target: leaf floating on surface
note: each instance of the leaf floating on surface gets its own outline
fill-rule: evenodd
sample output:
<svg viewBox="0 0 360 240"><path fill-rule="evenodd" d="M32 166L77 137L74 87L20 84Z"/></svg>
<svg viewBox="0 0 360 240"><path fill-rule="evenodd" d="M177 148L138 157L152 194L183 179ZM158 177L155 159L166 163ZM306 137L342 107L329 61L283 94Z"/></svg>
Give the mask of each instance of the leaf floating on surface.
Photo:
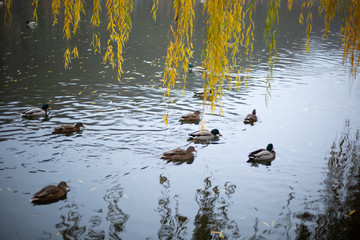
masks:
<svg viewBox="0 0 360 240"><path fill-rule="evenodd" d="M352 210L349 214L350 217L352 214L356 212L355 208L354 210Z"/></svg>
<svg viewBox="0 0 360 240"><path fill-rule="evenodd" d="M269 224L267 222L263 221L263 224L267 226L268 228L269 226Z"/></svg>

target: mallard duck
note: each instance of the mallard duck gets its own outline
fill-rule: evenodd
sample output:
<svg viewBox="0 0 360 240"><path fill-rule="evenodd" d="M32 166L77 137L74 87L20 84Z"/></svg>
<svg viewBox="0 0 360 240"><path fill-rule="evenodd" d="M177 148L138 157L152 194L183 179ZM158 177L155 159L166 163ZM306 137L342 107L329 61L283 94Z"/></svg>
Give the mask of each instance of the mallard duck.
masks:
<svg viewBox="0 0 360 240"><path fill-rule="evenodd" d="M200 121L200 111L194 111L194 113L190 113L183 115L180 119L181 122L189 122L191 123L195 122L195 123Z"/></svg>
<svg viewBox="0 0 360 240"><path fill-rule="evenodd" d="M204 96L204 92L205 94L204 90L199 90L201 91L194 92L194 97L198 97L203 98ZM207 94L211 93L210 94L213 92L212 91L211 89Z"/></svg>
<svg viewBox="0 0 360 240"><path fill-rule="evenodd" d="M273 145L270 143L269 142L266 149L259 149L248 154L249 160L247 161L267 161L272 160L275 158L275 154L276 154L274 150Z"/></svg>
<svg viewBox="0 0 360 240"><path fill-rule="evenodd" d="M171 161L183 161L188 160L194 158L194 156L193 152L197 152L193 146L190 146L185 150L181 148L177 148L167 152L163 153L162 158Z"/></svg>
<svg viewBox="0 0 360 240"><path fill-rule="evenodd" d="M222 136L219 131L218 129L214 129L210 131L212 132L206 131L208 130L197 131L187 134L191 137L188 139L192 140L197 141L203 141L212 140L218 138L218 134L220 136Z"/></svg>
<svg viewBox="0 0 360 240"><path fill-rule="evenodd" d="M53 133L69 133L81 131L80 130L81 127L85 128L85 127L81 122L77 122L75 126L68 124L63 125L56 127L53 131Z"/></svg>
<svg viewBox="0 0 360 240"><path fill-rule="evenodd" d="M257 110L253 109L252 114L249 114L245 117L244 122L246 124L252 124L257 121L256 111Z"/></svg>
<svg viewBox="0 0 360 240"><path fill-rule="evenodd" d="M34 21L26 21L27 27L34 30L35 29L38 27L38 23Z"/></svg>
<svg viewBox="0 0 360 240"><path fill-rule="evenodd" d="M200 66L194 66L191 64L189 64L188 67L189 72L193 72L194 73L199 72L203 72L207 69L205 69Z"/></svg>
<svg viewBox="0 0 360 240"><path fill-rule="evenodd" d="M33 108L31 108L23 112L22 111L22 116L25 117L29 118L36 117L41 117L46 116L48 115L48 111L46 110L50 109L49 105L48 104L44 104L43 103L42 108L37 107Z"/></svg>
<svg viewBox="0 0 360 240"><path fill-rule="evenodd" d="M58 200L66 198L66 193L67 195L68 189L66 188L71 188L66 184L67 183L63 181L58 184L58 186L52 185L47 186L43 188L39 191L35 193L33 197L30 200L30 202L35 203L48 203L58 201Z"/></svg>

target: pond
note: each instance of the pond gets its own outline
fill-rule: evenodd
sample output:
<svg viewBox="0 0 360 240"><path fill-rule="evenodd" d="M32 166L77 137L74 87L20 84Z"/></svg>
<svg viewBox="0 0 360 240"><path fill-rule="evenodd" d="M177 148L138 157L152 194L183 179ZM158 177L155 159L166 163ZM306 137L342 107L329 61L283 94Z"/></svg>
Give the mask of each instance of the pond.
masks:
<svg viewBox="0 0 360 240"><path fill-rule="evenodd" d="M278 60L275 65L270 97L266 103L267 50L262 39L262 26L257 29L253 57L243 65L252 69L250 82L239 89L224 89L223 116L205 111L205 128L210 129L217 128L222 135L218 140L207 143L188 142L188 133L199 130L200 124L180 124L179 119L183 114L202 109L202 100L192 95L203 87L201 77L189 72L184 92L180 85L174 92L174 104L169 104L163 97L162 77L165 61L172 7L169 1L160 1L157 23L153 21L151 14L152 1L134 1L133 28L125 48L124 74L118 83L115 71L107 64L102 64L102 54L95 54L91 49L90 10L81 23L81 30L75 42L79 49L80 59L73 60L71 70L64 70L63 55L68 43L62 38L62 26L52 26L51 3L44 1L39 2L39 27L35 30L28 29L25 22L32 17L31 0L23 4L14 3L11 31L1 21L0 120L0 235L2 239L219 239L333 239L346 228L352 230L353 218L349 214L354 208L353 193L357 193L358 173L360 102L357 83L351 83L348 68L343 66L339 31L330 32L328 40L322 39L321 24L315 20L309 55L305 46L305 26L297 25L296 14L281 8L278 43ZM47 185L56 184L64 180L71 187L66 199L48 205L32 205L29 200L35 192ZM194 39L194 65L201 65L203 26L202 6L197 0ZM277 156L269 165L247 163L248 152L264 147L269 143L273 143ZM193 145L197 152L193 161L178 163L161 160L162 153L178 147L185 148ZM50 104L51 113L48 119L25 119L18 114L30 107L40 106L44 103ZM56 126L81 122L87 127L81 132L68 135L51 133ZM259 120L253 125L244 125L243 120L254 108L257 112ZM255 21L264 21L264 9L258 9ZM171 114L168 125L163 122L162 115L167 113ZM350 171L343 166L351 159ZM0 5L0 18L4 18L4 9ZM105 44L106 29L102 29L102 36ZM335 224L342 219L346 225Z"/></svg>

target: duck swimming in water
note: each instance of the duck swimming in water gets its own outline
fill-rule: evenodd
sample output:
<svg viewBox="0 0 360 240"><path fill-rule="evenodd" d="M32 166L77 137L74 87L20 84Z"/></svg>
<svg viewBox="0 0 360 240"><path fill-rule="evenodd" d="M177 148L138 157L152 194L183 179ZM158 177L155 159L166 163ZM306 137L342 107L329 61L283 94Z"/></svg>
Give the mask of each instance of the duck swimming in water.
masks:
<svg viewBox="0 0 360 240"><path fill-rule="evenodd" d="M43 103L42 108L37 107L31 108L23 112L22 111L22 116L26 118L32 118L41 117L45 116L45 118L48 114L48 109L50 109L49 105L48 104L44 104Z"/></svg>
<svg viewBox="0 0 360 240"><path fill-rule="evenodd" d="M250 162L259 161L257 162L273 160L274 159L276 154L273 147L273 144L269 143L266 149L259 149L248 154L249 159L248 162Z"/></svg>
<svg viewBox="0 0 360 240"><path fill-rule="evenodd" d="M35 203L48 203L55 202L64 198L66 198L69 186L65 183L67 182L62 181L57 186L53 185L50 185L43 188L39 191L35 193L33 197L30 200L30 202Z"/></svg>
<svg viewBox="0 0 360 240"><path fill-rule="evenodd" d="M213 140L217 138L219 137L217 136L222 136L219 131L218 129L214 129L210 131L210 132L206 130L201 130L193 132L188 134L189 136L189 140L198 141L204 141Z"/></svg>
<svg viewBox="0 0 360 240"><path fill-rule="evenodd" d="M68 124L63 125L56 127L53 131L53 133L66 133L79 132L81 127L85 128L85 127L81 122L77 122L75 126Z"/></svg>
<svg viewBox="0 0 360 240"><path fill-rule="evenodd" d="M181 148L177 148L164 153L163 152L162 158L171 161L183 161L188 160L194 158L194 156L193 152L197 152L193 146L190 146L185 150Z"/></svg>

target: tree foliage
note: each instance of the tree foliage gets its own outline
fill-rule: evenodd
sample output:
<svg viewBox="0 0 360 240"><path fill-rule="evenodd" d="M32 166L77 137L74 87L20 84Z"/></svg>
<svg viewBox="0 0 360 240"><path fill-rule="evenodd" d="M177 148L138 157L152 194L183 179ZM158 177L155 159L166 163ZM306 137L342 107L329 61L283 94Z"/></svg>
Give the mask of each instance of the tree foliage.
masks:
<svg viewBox="0 0 360 240"><path fill-rule="evenodd" d="M269 72L267 79L267 89L269 93L265 96L270 96L273 68L277 59L276 40L276 30L279 19L279 10L282 0L270 0L266 1L258 0L204 0L203 12L206 16L206 38L204 42L202 69L206 69L202 74L204 93L203 106L209 106L212 113L218 110L221 116L221 100L223 93L223 87L227 85L239 87L247 78L240 79L240 72L249 72L249 69L241 69L241 54L252 55L255 24L253 20L254 13L258 4L266 4L268 13L265 24L264 39L268 46L269 56L268 62ZM176 84L181 79L182 88L185 88L188 69L193 53L192 37L195 14L194 10L195 0L173 0L173 19L169 27L169 38L164 75L165 96L172 101L171 94L172 89L177 88ZM331 22L339 15L341 30L340 34L343 44L343 55L344 63L348 62L351 67L351 74L355 79L360 62L360 1L354 0L321 0L317 10L324 18L324 37L326 38L329 31ZM123 48L127 41L131 30L131 15L133 8L132 0L107 0L106 3L108 36L103 61L110 63L112 67L117 69L117 74L119 81L123 72L122 67L123 61ZM70 47L70 40L76 36L81 16L84 12L84 0L52 0L53 25L57 24L61 11L63 18L63 37L68 41L68 46L64 54L64 64L66 69L70 66L72 58L77 58L79 54L76 45ZM310 39L312 28L313 10L313 0L299 0L301 7L298 23L307 25L305 34L307 51L310 51ZM98 29L101 24L99 16L102 9L100 0L93 0L93 9L91 17L93 33L91 45L95 52L101 52L101 39ZM12 0L5 0L5 20L10 26ZM159 0L153 0L152 14L155 22ZM37 21L38 0L33 0L33 19ZM289 11L293 8L294 0L286 0ZM230 72L238 74L235 80L228 76ZM164 120L167 121L168 115L164 115Z"/></svg>

